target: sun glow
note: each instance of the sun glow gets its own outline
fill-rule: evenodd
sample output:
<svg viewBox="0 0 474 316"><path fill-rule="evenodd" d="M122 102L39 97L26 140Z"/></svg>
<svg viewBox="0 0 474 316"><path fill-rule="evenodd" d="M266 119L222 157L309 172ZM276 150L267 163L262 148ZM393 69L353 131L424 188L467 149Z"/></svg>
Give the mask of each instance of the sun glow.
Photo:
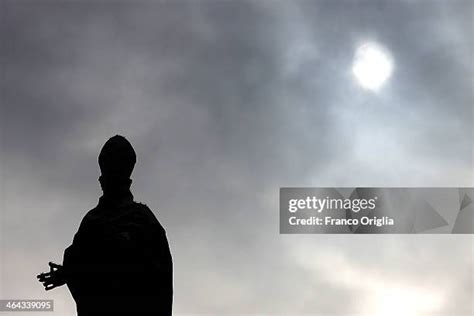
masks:
<svg viewBox="0 0 474 316"><path fill-rule="evenodd" d="M374 316L398 316L402 315L407 316L417 316L435 312L438 307L439 309L440 299L435 293L428 293L421 289L406 287L384 287L377 291L374 299L376 306Z"/></svg>
<svg viewBox="0 0 474 316"><path fill-rule="evenodd" d="M355 54L352 69L353 74L357 80L357 82L364 88L373 91L379 90L382 86L391 76L393 69L393 61L389 52L384 48L378 44L374 43L366 43L357 48Z"/></svg>

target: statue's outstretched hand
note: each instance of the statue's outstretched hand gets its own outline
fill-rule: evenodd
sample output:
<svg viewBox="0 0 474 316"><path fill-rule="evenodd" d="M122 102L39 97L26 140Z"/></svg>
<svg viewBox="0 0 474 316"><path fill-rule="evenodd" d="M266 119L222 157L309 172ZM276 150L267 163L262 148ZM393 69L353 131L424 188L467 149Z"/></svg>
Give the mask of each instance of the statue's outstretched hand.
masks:
<svg viewBox="0 0 474 316"><path fill-rule="evenodd" d="M37 276L39 282L42 282L45 289L47 291L63 285L66 283L63 267L60 265L56 264L52 262L49 262L50 270L49 272L42 273Z"/></svg>

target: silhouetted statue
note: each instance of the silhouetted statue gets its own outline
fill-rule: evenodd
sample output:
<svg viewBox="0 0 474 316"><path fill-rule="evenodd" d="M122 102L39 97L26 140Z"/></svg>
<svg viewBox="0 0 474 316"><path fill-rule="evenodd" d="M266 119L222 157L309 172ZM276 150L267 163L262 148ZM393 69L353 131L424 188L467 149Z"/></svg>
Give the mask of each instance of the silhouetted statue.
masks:
<svg viewBox="0 0 474 316"><path fill-rule="evenodd" d="M87 213L74 237L73 243L64 251L63 266L50 262L50 271L37 276L47 291L66 283L77 305L78 316L102 315L171 315L173 291L172 280L172 260L165 231L149 208L145 205L134 202L130 189L132 181L130 177L136 161L136 157L133 147L124 137L118 135L109 139L103 147L98 158L101 174L99 179L103 193L96 207Z"/></svg>

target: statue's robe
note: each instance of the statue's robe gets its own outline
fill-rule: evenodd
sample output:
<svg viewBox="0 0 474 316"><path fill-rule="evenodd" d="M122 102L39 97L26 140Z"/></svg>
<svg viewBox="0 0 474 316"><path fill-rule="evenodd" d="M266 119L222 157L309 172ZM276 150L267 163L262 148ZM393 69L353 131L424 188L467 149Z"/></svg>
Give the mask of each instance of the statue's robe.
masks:
<svg viewBox="0 0 474 316"><path fill-rule="evenodd" d="M173 291L172 280L172 260L165 231L154 215L146 205L134 202L132 194L128 193L114 198L101 197L97 207L88 212L82 221L71 245L65 250L63 265L68 287L76 303L78 316L102 315L153 315L166 316L171 315Z"/></svg>

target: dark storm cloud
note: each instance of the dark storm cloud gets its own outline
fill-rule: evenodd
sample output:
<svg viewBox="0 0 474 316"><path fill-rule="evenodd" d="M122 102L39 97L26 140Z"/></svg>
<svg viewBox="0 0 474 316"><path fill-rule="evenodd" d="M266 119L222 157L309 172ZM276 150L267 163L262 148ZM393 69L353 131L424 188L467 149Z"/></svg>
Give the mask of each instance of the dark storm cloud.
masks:
<svg viewBox="0 0 474 316"><path fill-rule="evenodd" d="M27 269L32 276L52 257L59 257L87 208L93 207L98 194L96 156L103 142L117 132L129 136L139 155L133 184L137 199L148 203L168 229L176 265L176 306L178 312L206 312L218 315L249 312L286 313L323 312L345 314L357 307L358 292L378 288L353 279L349 285L331 280L338 274L316 263L320 260L334 257L349 261L342 268L381 276L379 284L401 278L409 285L429 259L440 262L430 273L439 274L439 267L448 265L452 280L443 279L444 284L463 289L457 269L473 263L452 260L472 245L467 239L454 239L442 245L448 256L437 253L437 240L426 239L407 249L411 241L395 239L367 240L362 244L327 236L284 238L278 235L277 198L279 186L374 184L403 185L412 184L411 171L423 172L434 164L441 167L436 177L462 183L465 178L451 175L453 163L462 170L472 170L472 91L467 78L472 78L472 9L469 1L439 2L260 1L184 2L105 2L2 1L1 25L2 97L1 119L3 183L5 187L4 238L12 256L3 260L9 272L31 253ZM353 83L349 75L355 45L362 40L378 40L392 52L397 68L384 97L361 92ZM24 296L14 281L38 296L33 279L8 272L6 294ZM394 137L397 147L377 147L380 135ZM376 153L365 151L359 135L365 135ZM426 249L426 259L417 264L409 258ZM366 272L364 250L373 260ZM387 261L400 260L384 274ZM62 302L71 309L66 293L60 293ZM405 166L407 159L412 163L411 169ZM469 292L459 297L462 303Z"/></svg>

